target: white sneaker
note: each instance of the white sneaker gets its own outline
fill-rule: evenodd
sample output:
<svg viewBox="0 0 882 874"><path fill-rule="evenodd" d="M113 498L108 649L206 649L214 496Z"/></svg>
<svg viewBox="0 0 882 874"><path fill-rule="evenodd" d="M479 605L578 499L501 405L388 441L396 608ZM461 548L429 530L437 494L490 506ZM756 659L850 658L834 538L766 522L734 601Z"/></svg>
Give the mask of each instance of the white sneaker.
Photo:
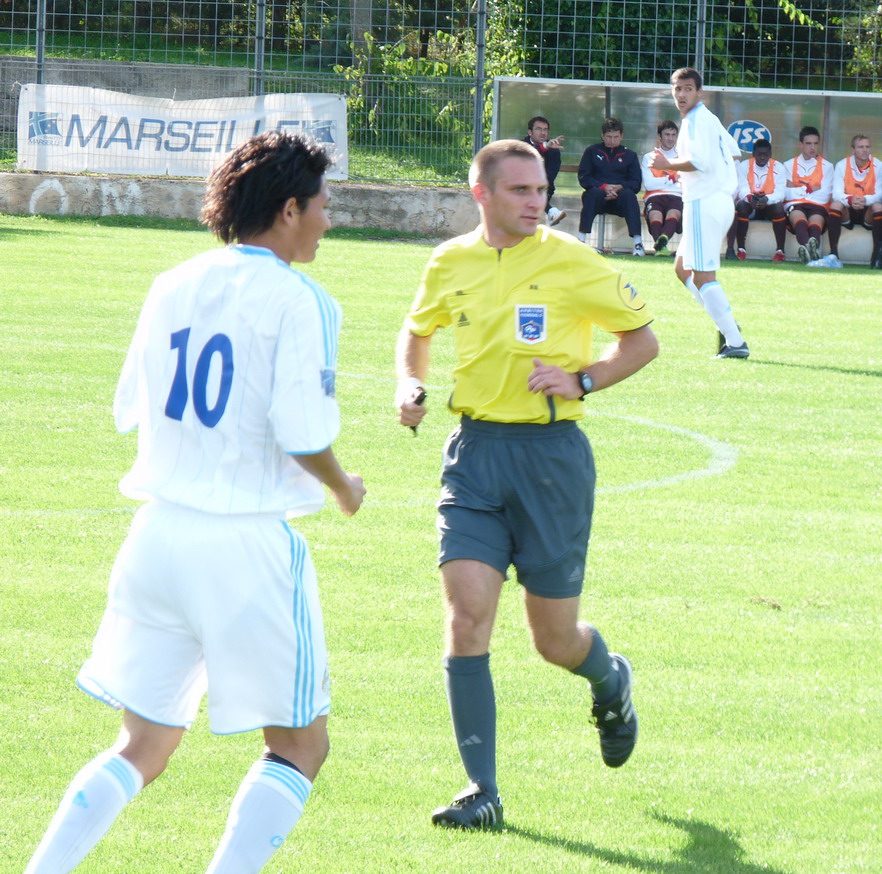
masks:
<svg viewBox="0 0 882 874"><path fill-rule="evenodd" d="M556 225L565 218L567 214L566 211L551 206L546 213L548 224L551 228Z"/></svg>
<svg viewBox="0 0 882 874"><path fill-rule="evenodd" d="M646 255L642 241L634 244L632 255L641 257Z"/></svg>
<svg viewBox="0 0 882 874"><path fill-rule="evenodd" d="M580 242L585 243L586 241L586 234L583 232L579 231L576 235Z"/></svg>

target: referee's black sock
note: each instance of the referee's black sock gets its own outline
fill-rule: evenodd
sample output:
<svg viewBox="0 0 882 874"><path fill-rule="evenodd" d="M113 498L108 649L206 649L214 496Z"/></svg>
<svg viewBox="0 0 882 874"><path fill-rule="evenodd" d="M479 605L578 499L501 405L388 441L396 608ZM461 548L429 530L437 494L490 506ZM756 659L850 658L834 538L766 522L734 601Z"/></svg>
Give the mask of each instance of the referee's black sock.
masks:
<svg viewBox="0 0 882 874"><path fill-rule="evenodd" d="M462 763L470 780L494 797L498 794L496 779L496 711L495 696L489 664L490 658L489 653L479 656L446 656L443 661L448 699L453 725Z"/></svg>
<svg viewBox="0 0 882 874"><path fill-rule="evenodd" d="M588 655L581 665L571 671L585 678L590 682L593 697L596 701L603 702L610 700L618 693L620 682L618 671L614 668L605 642L599 632L594 626L587 625L592 635L592 644Z"/></svg>

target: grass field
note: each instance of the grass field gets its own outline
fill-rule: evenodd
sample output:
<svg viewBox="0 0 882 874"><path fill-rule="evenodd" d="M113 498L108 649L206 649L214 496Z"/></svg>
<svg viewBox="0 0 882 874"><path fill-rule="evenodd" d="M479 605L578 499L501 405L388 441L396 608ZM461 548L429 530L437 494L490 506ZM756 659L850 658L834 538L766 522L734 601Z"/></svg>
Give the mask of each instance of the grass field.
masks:
<svg viewBox="0 0 882 874"><path fill-rule="evenodd" d="M650 302L661 356L636 378L588 399L585 426L598 456L599 494L582 610L634 664L641 739L627 766L611 772L600 761L585 685L532 653L515 582L504 593L492 649L500 716L499 771L508 827L500 833L457 834L433 829L427 814L464 786L447 714L441 671L441 605L435 560L434 509L441 445L454 421L444 407L452 356L449 335L437 338L430 378L430 412L416 439L394 421L393 341L429 251L425 244L336 231L307 270L335 294L345 310L338 389L345 427L336 447L345 467L364 476L369 496L356 518L344 519L333 505L298 524L310 540L321 582L334 685L331 753L300 825L266 870L280 872L614 872L618 874L852 874L882 871L882 275L860 268L812 272L799 265L725 264L721 275L753 353L748 361L712 361L715 330L673 275L669 260L614 258ZM72 685L103 609L108 572L134 510L115 485L134 457L135 437L116 435L109 413L115 382L141 302L154 274L213 244L207 233L187 223L0 216L0 844L0 872L21 872L75 770L114 739L119 716L78 692ZM203 717L188 735L166 774L132 804L80 869L84 874L198 872L207 867L238 783L259 750L257 735L214 738Z"/></svg>

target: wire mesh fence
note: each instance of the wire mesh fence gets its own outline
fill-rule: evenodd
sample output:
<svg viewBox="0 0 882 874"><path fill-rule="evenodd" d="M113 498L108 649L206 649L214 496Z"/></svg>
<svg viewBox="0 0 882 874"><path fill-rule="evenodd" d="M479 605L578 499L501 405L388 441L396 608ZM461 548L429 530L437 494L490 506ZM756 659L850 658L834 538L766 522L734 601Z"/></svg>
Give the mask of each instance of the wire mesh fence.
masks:
<svg viewBox="0 0 882 874"><path fill-rule="evenodd" d="M134 94L194 98L299 91L343 93L349 106L350 172L356 178L439 182L463 180L474 145L489 136L491 77L524 75L554 79L594 80L665 84L673 68L688 65L703 70L708 85L837 91L882 92L882 7L877 0L461 0L394 0L382 4L371 0L0 0L0 159L15 160L16 83L93 84Z"/></svg>

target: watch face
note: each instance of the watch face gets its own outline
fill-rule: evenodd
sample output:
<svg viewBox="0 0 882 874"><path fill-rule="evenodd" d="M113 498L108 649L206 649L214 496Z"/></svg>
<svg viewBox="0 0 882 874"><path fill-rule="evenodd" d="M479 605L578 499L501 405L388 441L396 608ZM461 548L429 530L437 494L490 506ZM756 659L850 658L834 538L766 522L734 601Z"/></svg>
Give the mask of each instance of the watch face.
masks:
<svg viewBox="0 0 882 874"><path fill-rule="evenodd" d="M579 375L580 382L582 389L585 394L590 393L593 387L593 381L589 375L582 372L580 372Z"/></svg>

